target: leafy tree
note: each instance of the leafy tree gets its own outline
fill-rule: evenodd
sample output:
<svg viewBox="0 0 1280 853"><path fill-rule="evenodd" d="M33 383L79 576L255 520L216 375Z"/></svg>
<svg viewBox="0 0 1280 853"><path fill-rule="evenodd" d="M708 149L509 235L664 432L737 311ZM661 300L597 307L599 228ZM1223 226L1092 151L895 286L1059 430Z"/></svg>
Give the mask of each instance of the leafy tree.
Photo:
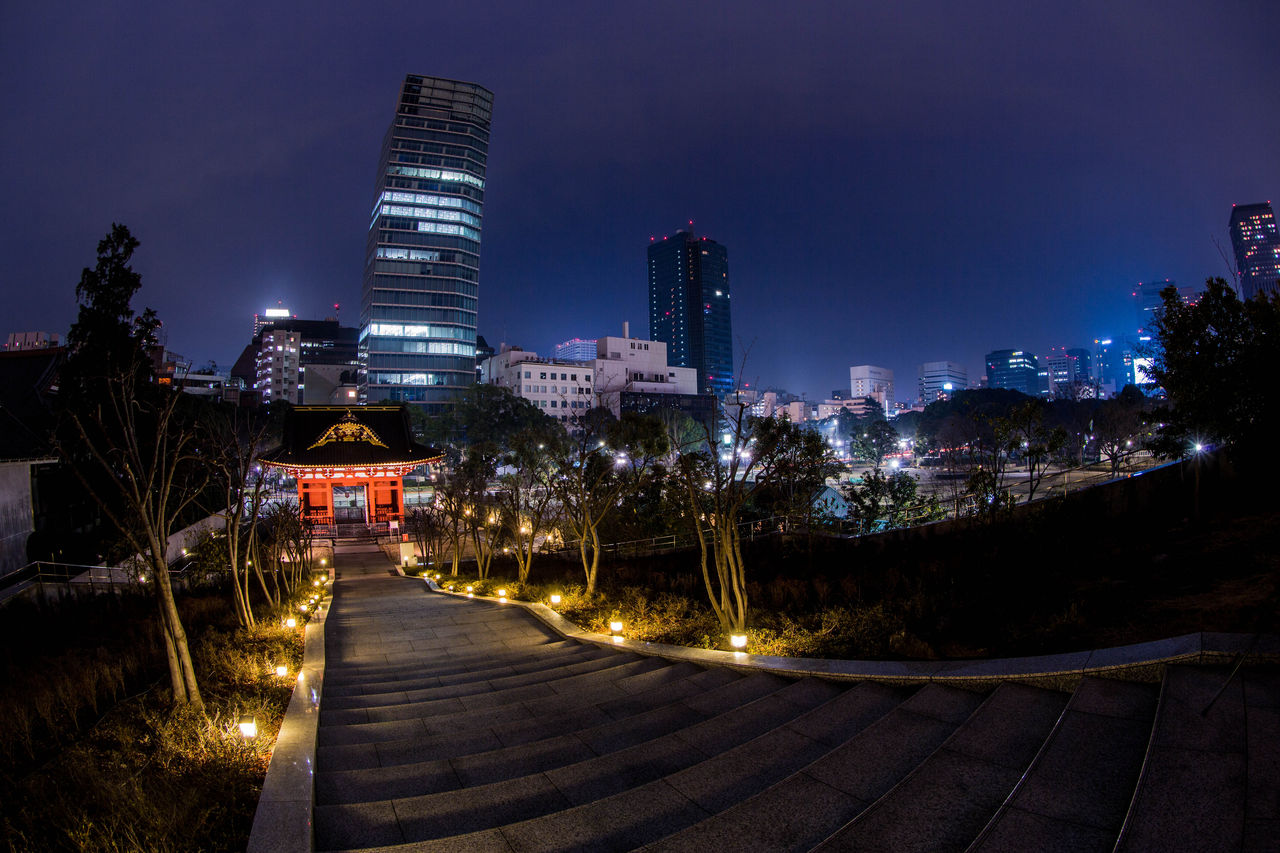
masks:
<svg viewBox="0 0 1280 853"><path fill-rule="evenodd" d="M1141 404L1135 405L1133 399L1122 396L1113 399L1101 401L1094 412L1093 429L1099 453L1107 462L1112 476L1117 476L1122 465L1135 453L1142 449L1145 420Z"/></svg>
<svg viewBox="0 0 1280 853"><path fill-rule="evenodd" d="M142 281L130 264L137 242L123 225L113 225L110 234L99 243L96 268L84 270L76 291L81 309L68 337L70 353L60 377L65 418L56 440L58 449L130 548L147 562L154 583L161 636L169 668L173 702L203 708L184 629L175 602L166 556L169 537L182 521L209 481L209 469L197 441L197 405L193 398L149 382L150 371L147 350L158 322L150 309L137 318L129 306Z"/></svg>
<svg viewBox="0 0 1280 853"><path fill-rule="evenodd" d="M478 578L486 578L502 532L496 506L489 496L489 486L495 477L499 461L498 448L491 443L486 442L471 447L467 456L455 470L454 479L462 497L462 520L469 535L476 561Z"/></svg>
<svg viewBox="0 0 1280 853"><path fill-rule="evenodd" d="M1047 406L1043 401L1031 399L1018 405L1010 412L1003 427L1009 437L1009 444L1020 453L1028 471L1028 502L1034 499L1034 495L1051 465L1067 442L1067 432L1062 426L1052 426L1046 423Z"/></svg>
<svg viewBox="0 0 1280 853"><path fill-rule="evenodd" d="M852 439L852 457L872 462L873 467L878 469L883 462L885 456L898 450L899 433L886 420L878 419L864 423L861 433L855 433Z"/></svg>
<svg viewBox="0 0 1280 853"><path fill-rule="evenodd" d="M1252 451L1266 447L1280 415L1280 395L1274 394L1272 370L1280 357L1280 297L1261 295L1242 303L1224 279L1210 278L1206 290L1194 305L1183 304L1172 286L1162 291L1163 305L1151 325L1154 340L1146 354L1152 358L1150 374L1168 396L1169 408L1156 415L1164 424L1152 449L1164 457L1186 456L1194 445L1220 444Z"/></svg>
<svg viewBox="0 0 1280 853"><path fill-rule="evenodd" d="M625 497L643 488L655 474L658 462L668 451L667 432L659 419L628 412L616 420L606 407L597 406L574 420L572 437L556 448L554 489L564 514L564 521L578 544L588 594L595 594L598 577L602 525L616 510Z"/></svg>
<svg viewBox="0 0 1280 853"><path fill-rule="evenodd" d="M869 533L904 526L910 522L909 511L913 509L921 509L925 518L936 517L941 513L935 497L926 502L921 500L918 493L918 479L905 472L886 473L879 469L864 471L860 483L850 483L845 489L845 494L850 506L850 515L859 533Z"/></svg>
<svg viewBox="0 0 1280 853"><path fill-rule="evenodd" d="M563 446L567 444L567 436L559 425L547 419L546 424L536 428L523 430L512 438L512 449L504 461L512 470L500 477L497 499L507 537L512 543L517 563L519 583L526 583L531 569L536 544L553 526L559 508L553 488L556 474L555 460L563 454Z"/></svg>
<svg viewBox="0 0 1280 853"><path fill-rule="evenodd" d="M687 519L699 542L700 568L708 600L723 630L737 632L745 630L748 606L747 566L741 545L740 529L743 511L754 481L756 491L775 491L783 481L800 476L798 459L815 459L820 472L830 458L824 444L820 451L799 427L777 418L749 420L745 405L729 401L713 429L706 429L701 440L677 448L673 474L684 496L688 510Z"/></svg>
<svg viewBox="0 0 1280 853"><path fill-rule="evenodd" d="M546 424L555 422L530 401L515 395L508 389L495 385L475 384L460 397L448 413L423 424L427 438L440 442L450 442L466 447L491 444L501 451L509 450L514 437L524 431L531 429L545 429Z"/></svg>

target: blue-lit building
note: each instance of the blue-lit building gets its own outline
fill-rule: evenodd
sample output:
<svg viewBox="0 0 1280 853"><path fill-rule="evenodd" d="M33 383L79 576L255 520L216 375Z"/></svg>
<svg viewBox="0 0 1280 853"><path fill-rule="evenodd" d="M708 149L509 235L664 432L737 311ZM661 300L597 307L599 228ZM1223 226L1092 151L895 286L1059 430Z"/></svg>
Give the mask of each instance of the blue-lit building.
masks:
<svg viewBox="0 0 1280 853"><path fill-rule="evenodd" d="M553 358L558 361L586 362L595 360L597 356L597 339L588 339L574 338L555 346Z"/></svg>
<svg viewBox="0 0 1280 853"><path fill-rule="evenodd" d="M406 401L437 409L475 381L477 310L483 203L493 93L476 84L410 74L401 87L395 115L382 146L369 225L361 302L360 353L362 369L361 398L367 402Z"/></svg>
<svg viewBox="0 0 1280 853"><path fill-rule="evenodd" d="M1042 370L1038 359L1034 354L1020 350L1001 350L987 353L985 360L987 375L987 387L1017 390L1030 396L1048 397L1048 370Z"/></svg>
<svg viewBox="0 0 1280 853"><path fill-rule="evenodd" d="M1245 205L1233 205L1229 226L1239 279L1241 299L1249 299L1260 293L1274 295L1280 292L1280 239L1271 202Z"/></svg>
<svg viewBox="0 0 1280 853"><path fill-rule="evenodd" d="M648 249L650 340L667 343L668 365L693 368L698 370L698 392L724 395L735 390L729 282L727 275L727 249L714 240L696 236L691 228L651 242Z"/></svg>

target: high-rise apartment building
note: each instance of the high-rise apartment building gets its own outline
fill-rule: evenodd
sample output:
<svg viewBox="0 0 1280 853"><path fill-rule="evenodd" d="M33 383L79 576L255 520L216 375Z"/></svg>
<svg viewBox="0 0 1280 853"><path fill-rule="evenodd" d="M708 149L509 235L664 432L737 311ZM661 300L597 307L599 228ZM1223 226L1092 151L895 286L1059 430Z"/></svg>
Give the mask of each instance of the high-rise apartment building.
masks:
<svg viewBox="0 0 1280 853"><path fill-rule="evenodd" d="M1236 262L1242 299L1249 299L1260 293L1274 295L1280 292L1280 239L1271 202L1245 205L1233 205L1229 229Z"/></svg>
<svg viewBox="0 0 1280 853"><path fill-rule="evenodd" d="M406 401L437 409L474 382L481 233L492 93L477 84L409 74L402 85L395 116L382 144L368 235L360 314L361 397L368 402Z"/></svg>
<svg viewBox="0 0 1280 853"><path fill-rule="evenodd" d="M941 399L948 399L956 391L968 388L967 370L962 364L948 361L925 362L918 367L918 399L923 406Z"/></svg>
<svg viewBox="0 0 1280 853"><path fill-rule="evenodd" d="M696 236L690 224L689 230L678 230L674 235L652 240L648 249L650 339L666 344L670 365L693 368L698 371L698 392L723 395L735 390L729 283L727 276L727 249L714 240Z"/></svg>
<svg viewBox="0 0 1280 853"><path fill-rule="evenodd" d="M850 367L850 394L852 398L872 397L883 406L887 418L894 410L894 375L892 369L870 365L860 365Z"/></svg>

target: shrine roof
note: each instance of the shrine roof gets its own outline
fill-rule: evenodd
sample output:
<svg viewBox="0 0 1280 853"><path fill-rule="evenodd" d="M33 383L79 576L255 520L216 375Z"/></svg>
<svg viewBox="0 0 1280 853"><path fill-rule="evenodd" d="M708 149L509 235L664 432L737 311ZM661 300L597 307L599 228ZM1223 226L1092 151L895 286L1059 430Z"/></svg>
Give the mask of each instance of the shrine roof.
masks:
<svg viewBox="0 0 1280 853"><path fill-rule="evenodd" d="M423 464L439 460L443 456L440 450L414 442L407 409L403 406L353 406L293 406L286 412L281 446L265 453L261 458L264 464L286 467L317 468L361 467L385 465Z"/></svg>

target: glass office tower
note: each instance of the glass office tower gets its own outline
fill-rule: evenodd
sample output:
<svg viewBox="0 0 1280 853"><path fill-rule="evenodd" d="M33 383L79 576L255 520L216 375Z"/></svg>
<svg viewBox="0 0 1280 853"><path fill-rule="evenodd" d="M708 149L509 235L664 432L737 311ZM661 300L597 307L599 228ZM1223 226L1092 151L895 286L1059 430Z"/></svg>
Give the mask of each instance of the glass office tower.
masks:
<svg viewBox="0 0 1280 853"><path fill-rule="evenodd" d="M1274 295L1280 292L1280 239L1271 202L1244 205L1233 205L1229 228L1237 265L1241 299L1251 299L1259 294Z"/></svg>
<svg viewBox="0 0 1280 853"><path fill-rule="evenodd" d="M481 231L492 93L473 83L411 75L403 83L395 116L382 144L369 227L361 301L360 348L362 371L361 398L367 402L406 401L436 410L474 382Z"/></svg>
<svg viewBox="0 0 1280 853"><path fill-rule="evenodd" d="M667 343L668 365L695 368L698 372L698 393L722 396L735 390L729 283L727 276L727 249L715 241L681 229L671 236L651 241L648 250L650 340Z"/></svg>

